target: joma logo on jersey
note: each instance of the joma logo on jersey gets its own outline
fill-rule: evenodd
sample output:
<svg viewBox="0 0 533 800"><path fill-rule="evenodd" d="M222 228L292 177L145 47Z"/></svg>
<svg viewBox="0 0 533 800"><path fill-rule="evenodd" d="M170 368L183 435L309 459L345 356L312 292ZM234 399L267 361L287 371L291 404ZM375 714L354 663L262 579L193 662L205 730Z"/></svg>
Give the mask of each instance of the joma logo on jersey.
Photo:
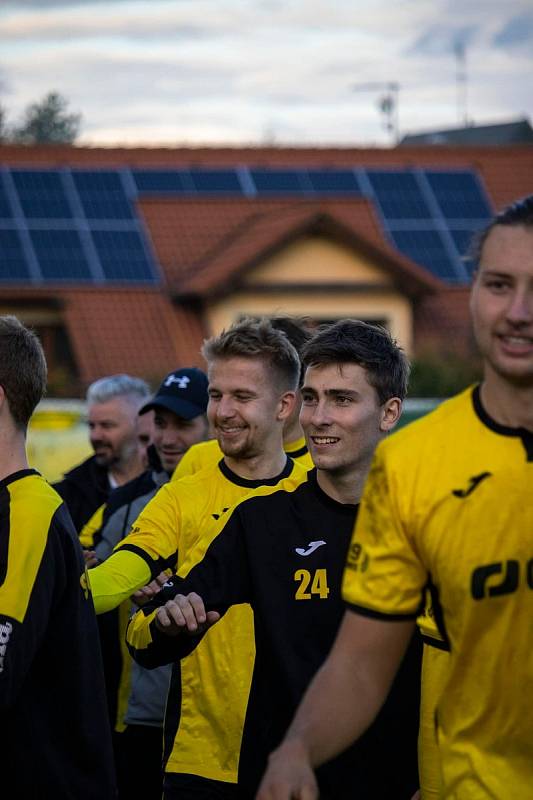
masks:
<svg viewBox="0 0 533 800"><path fill-rule="evenodd" d="M520 562L514 559L503 562L497 562L478 567L473 571L471 581L471 592L474 599L479 600L489 597L511 594L517 590L521 580L521 571ZM528 587L533 590L533 557L525 566L525 580ZM495 575L499 578L495 583Z"/></svg>
<svg viewBox="0 0 533 800"><path fill-rule="evenodd" d="M296 553L301 556L308 556L312 554L316 550L320 547L326 545L326 542L323 540L313 541L309 542L307 548L303 548L299 547L294 549Z"/></svg>
<svg viewBox="0 0 533 800"><path fill-rule="evenodd" d="M452 490L452 494L456 497L463 499L467 497L486 479L493 474L489 472L484 472L477 475L473 476L469 479L469 483L466 488L460 489Z"/></svg>
<svg viewBox="0 0 533 800"><path fill-rule="evenodd" d="M13 627L11 623L6 621L6 622L0 625L0 673L2 673L4 668L4 660L7 647L11 633L12 633Z"/></svg>

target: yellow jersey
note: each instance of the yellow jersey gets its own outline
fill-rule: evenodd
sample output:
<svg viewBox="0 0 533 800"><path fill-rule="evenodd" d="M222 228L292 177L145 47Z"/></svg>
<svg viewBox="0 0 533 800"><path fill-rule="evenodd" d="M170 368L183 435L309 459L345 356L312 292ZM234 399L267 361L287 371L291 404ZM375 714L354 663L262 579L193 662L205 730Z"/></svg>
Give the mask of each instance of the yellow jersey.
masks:
<svg viewBox="0 0 533 800"><path fill-rule="evenodd" d="M491 419L482 406L479 387L469 389L441 405L436 411L402 430L378 446L363 496L344 579L344 597L354 611L390 619L416 618L423 606L425 587L430 586L436 621L443 640L449 647L449 659L441 679L435 680L435 721L442 778L441 799L482 800L511 797L515 800L530 800L533 789L533 713L529 700L533 695L533 555L531 535L533 528L533 433L503 426Z"/></svg>
<svg viewBox="0 0 533 800"><path fill-rule="evenodd" d="M216 439L211 439L207 441L198 443L190 447L180 460L173 473L171 480L177 480L188 475L192 475L207 466L223 458L223 454ZM312 469L314 465L306 445L305 438L302 437L293 442L284 444L284 450L293 460L298 462L307 470Z"/></svg>

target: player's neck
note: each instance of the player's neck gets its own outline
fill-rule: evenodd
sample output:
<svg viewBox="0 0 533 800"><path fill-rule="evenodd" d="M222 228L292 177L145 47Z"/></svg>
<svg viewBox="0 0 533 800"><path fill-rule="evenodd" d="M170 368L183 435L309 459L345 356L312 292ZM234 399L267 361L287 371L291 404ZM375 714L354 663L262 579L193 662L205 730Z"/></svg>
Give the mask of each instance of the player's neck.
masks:
<svg viewBox="0 0 533 800"><path fill-rule="evenodd" d="M335 501L344 504L357 504L360 499L368 470L365 467L364 471L359 469L344 473L329 471L321 469L317 469L317 482L322 491Z"/></svg>
<svg viewBox="0 0 533 800"><path fill-rule="evenodd" d="M233 457L225 455L224 460L230 470L240 477L249 480L264 480L276 477L282 472L287 462L287 457L281 446L281 442L278 442L276 447L259 455L248 458Z"/></svg>
<svg viewBox="0 0 533 800"><path fill-rule="evenodd" d="M23 433L19 431L15 432L8 430L0 429L0 481L14 473L24 469L28 469L28 464L25 446L25 437Z"/></svg>
<svg viewBox="0 0 533 800"><path fill-rule="evenodd" d="M481 398L483 406L490 417L500 424L509 427L522 427L533 432L533 386L518 386L507 382L488 368L481 386Z"/></svg>

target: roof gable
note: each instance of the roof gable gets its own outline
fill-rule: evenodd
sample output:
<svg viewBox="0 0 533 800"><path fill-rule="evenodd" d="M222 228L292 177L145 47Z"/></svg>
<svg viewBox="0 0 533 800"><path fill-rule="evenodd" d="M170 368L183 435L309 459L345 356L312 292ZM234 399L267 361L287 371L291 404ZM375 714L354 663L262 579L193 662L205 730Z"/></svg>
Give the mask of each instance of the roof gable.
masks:
<svg viewBox="0 0 533 800"><path fill-rule="evenodd" d="M257 212L234 229L218 247L183 275L177 286L177 294L181 297L225 294L236 289L245 274L267 258L301 237L311 235L324 237L337 241L354 250L362 251L367 258L389 272L395 284L405 292L415 294L432 291L440 286L441 282L388 246L380 235L368 202L361 200L356 203L359 207L359 215L354 214L354 201L348 204L307 201L291 207L264 209L262 214Z"/></svg>

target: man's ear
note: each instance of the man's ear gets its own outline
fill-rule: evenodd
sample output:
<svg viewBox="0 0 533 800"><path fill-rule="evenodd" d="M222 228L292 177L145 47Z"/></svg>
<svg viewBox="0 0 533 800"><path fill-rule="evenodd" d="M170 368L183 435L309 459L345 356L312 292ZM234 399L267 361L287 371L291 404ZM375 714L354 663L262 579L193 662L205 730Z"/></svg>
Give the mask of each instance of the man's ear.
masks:
<svg viewBox="0 0 533 800"><path fill-rule="evenodd" d="M396 396L388 399L382 406L382 411L380 425L380 430L385 433L390 432L396 425L401 415L402 409L402 400Z"/></svg>
<svg viewBox="0 0 533 800"><path fill-rule="evenodd" d="M278 419L284 422L289 418L296 404L296 391L286 391L280 397L278 403L278 408L277 419Z"/></svg>

